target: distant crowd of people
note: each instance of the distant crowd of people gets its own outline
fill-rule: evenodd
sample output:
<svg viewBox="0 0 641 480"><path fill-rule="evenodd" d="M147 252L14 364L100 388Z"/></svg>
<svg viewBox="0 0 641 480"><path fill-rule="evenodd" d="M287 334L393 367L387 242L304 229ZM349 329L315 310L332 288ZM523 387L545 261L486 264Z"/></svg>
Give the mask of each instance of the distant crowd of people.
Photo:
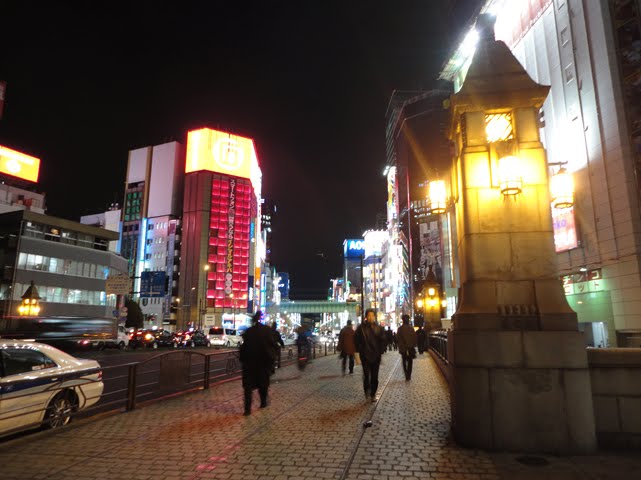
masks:
<svg viewBox="0 0 641 480"><path fill-rule="evenodd" d="M363 371L363 388L365 397L375 403L379 382L378 378L382 355L388 351L398 351L402 358L403 371L406 381L411 381L413 362L417 355L427 351L427 335L421 326L416 330L410 324L408 315L402 315L402 324L395 333L388 326L387 331L377 323L375 309L368 309L361 324L354 330L351 319L339 333L337 349L340 354L342 375L353 374L355 364L360 363ZM274 323L270 327L261 323L262 314L259 310L252 318L252 326L245 331L240 349L240 360L242 364L242 382L244 393L244 415L251 415L253 390L258 390L260 399L260 408L268 407L268 392L271 376L280 365L280 349L284 347L284 342ZM309 328L302 326L297 330L298 357L310 355L305 350L308 346L312 334Z"/></svg>

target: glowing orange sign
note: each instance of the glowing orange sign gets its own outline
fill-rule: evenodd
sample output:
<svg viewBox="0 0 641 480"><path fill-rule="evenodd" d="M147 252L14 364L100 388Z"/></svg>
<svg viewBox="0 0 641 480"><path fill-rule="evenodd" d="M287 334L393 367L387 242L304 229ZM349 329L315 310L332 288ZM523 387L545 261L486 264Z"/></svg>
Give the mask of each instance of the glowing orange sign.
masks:
<svg viewBox="0 0 641 480"><path fill-rule="evenodd" d="M203 170L211 171L250 179L256 188L255 181L260 182L260 173L257 158L252 139L206 128L188 132L186 160L186 173Z"/></svg>
<svg viewBox="0 0 641 480"><path fill-rule="evenodd" d="M39 173L40 159L24 154L6 147L0 146L0 173L4 173L13 176L32 182L37 182Z"/></svg>

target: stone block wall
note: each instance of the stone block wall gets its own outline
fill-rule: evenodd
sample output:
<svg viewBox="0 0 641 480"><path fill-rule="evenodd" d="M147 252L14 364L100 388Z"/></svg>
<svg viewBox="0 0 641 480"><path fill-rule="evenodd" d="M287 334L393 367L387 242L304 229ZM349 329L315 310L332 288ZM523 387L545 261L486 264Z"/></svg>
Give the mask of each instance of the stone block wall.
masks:
<svg viewBox="0 0 641 480"><path fill-rule="evenodd" d="M596 349L588 348L588 359L592 390L597 440L601 448L641 450L641 348L630 348Z"/></svg>

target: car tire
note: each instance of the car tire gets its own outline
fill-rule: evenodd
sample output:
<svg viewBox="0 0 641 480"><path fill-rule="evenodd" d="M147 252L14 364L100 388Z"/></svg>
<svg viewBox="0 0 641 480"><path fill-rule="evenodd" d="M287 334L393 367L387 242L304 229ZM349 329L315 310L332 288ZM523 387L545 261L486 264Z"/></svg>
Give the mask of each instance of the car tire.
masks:
<svg viewBox="0 0 641 480"><path fill-rule="evenodd" d="M153 342L152 347L153 349L157 349L158 348L158 344L157 342Z"/></svg>
<svg viewBox="0 0 641 480"><path fill-rule="evenodd" d="M225 344L225 348L226 346L227 348L231 346L230 342L228 340Z"/></svg>
<svg viewBox="0 0 641 480"><path fill-rule="evenodd" d="M54 429L64 426L71 422L73 413L77 410L78 406L77 398L74 393L67 391L63 391L56 395L50 402L46 409L43 425L45 428Z"/></svg>
<svg viewBox="0 0 641 480"><path fill-rule="evenodd" d="M207 342L205 346L208 348L210 348L212 346L211 343L212 342Z"/></svg>
<svg viewBox="0 0 641 480"><path fill-rule="evenodd" d="M118 345L118 349L122 351L125 350L126 346L124 342L125 341L120 341Z"/></svg>

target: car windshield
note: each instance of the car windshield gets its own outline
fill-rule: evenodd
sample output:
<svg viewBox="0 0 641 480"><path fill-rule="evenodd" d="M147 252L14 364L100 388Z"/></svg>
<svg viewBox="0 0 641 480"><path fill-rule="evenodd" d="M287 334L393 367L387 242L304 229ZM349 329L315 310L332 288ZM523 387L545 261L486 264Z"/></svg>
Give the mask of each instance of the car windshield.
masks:
<svg viewBox="0 0 641 480"><path fill-rule="evenodd" d="M224 332L223 328L217 327L213 327L215 328L210 328L209 334L212 335L223 335L224 333Z"/></svg>

